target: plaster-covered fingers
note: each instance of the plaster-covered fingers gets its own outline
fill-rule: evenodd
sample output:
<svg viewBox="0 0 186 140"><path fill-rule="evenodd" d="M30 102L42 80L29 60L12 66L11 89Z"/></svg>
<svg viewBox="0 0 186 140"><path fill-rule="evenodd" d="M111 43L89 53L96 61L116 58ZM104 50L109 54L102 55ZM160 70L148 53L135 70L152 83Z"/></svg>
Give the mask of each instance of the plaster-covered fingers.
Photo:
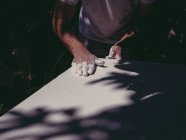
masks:
<svg viewBox="0 0 186 140"><path fill-rule="evenodd" d="M114 51L112 49L111 47L111 49L108 56L106 56L106 59L112 59L114 56Z"/></svg>
<svg viewBox="0 0 186 140"><path fill-rule="evenodd" d="M102 66L106 63L104 61L97 58L95 60L95 64L98 66Z"/></svg>
<svg viewBox="0 0 186 140"><path fill-rule="evenodd" d="M119 46L114 45L116 46L112 46L110 50L109 55L105 58L110 59L114 59L118 61L122 60L121 51L121 47Z"/></svg>
<svg viewBox="0 0 186 140"><path fill-rule="evenodd" d="M95 64L94 63L92 64L88 64L88 62L84 61L86 62L78 63L78 64L73 62L72 65L72 73L78 76L84 76L85 77L94 73L95 69Z"/></svg>
<svg viewBox="0 0 186 140"><path fill-rule="evenodd" d="M114 59L118 60L116 61L121 61L122 59L121 51L122 50L118 51L116 55L115 54Z"/></svg>
<svg viewBox="0 0 186 140"><path fill-rule="evenodd" d="M72 62L72 71L75 75L80 76L84 76L84 77L94 74L95 70L96 70L96 66L102 66L104 65L104 61L100 59L99 60L96 56L92 55L89 54L87 58L85 59L86 58L80 59L74 58L74 60Z"/></svg>
<svg viewBox="0 0 186 140"><path fill-rule="evenodd" d="M117 61L121 61L122 59L122 58L121 54L117 54L115 57L115 58Z"/></svg>
<svg viewBox="0 0 186 140"><path fill-rule="evenodd" d="M86 77L87 75L88 77L88 68L89 70L88 63L87 62L83 62L82 67L82 75Z"/></svg>
<svg viewBox="0 0 186 140"><path fill-rule="evenodd" d="M114 58L115 53L114 52L112 49L109 54L109 58L112 59L110 58Z"/></svg>
<svg viewBox="0 0 186 140"><path fill-rule="evenodd" d="M88 74L92 75L94 72L96 67L94 63L90 64L88 64Z"/></svg>
<svg viewBox="0 0 186 140"><path fill-rule="evenodd" d="M82 66L83 68L82 63L78 63L77 66L77 67L76 71L77 75L82 76L83 75Z"/></svg>
<svg viewBox="0 0 186 140"><path fill-rule="evenodd" d="M95 63L92 63L88 64L88 74L91 75L95 72L96 66L96 65L99 66L103 66L105 62L104 61L97 58L95 59Z"/></svg>
<svg viewBox="0 0 186 140"><path fill-rule="evenodd" d="M80 63L78 64L74 62L72 62L72 73L79 76L82 76L83 72L82 71L82 64Z"/></svg>

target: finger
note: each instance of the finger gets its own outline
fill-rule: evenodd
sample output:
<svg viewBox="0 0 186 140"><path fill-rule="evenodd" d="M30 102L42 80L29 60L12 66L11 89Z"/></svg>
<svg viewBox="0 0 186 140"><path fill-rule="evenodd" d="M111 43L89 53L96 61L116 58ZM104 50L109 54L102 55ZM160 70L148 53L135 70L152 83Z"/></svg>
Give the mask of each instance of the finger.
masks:
<svg viewBox="0 0 186 140"><path fill-rule="evenodd" d="M115 46L112 46L109 52L109 55L105 57L108 59L114 59L116 55L116 52L113 50L115 50Z"/></svg>
<svg viewBox="0 0 186 140"><path fill-rule="evenodd" d="M114 58L115 59L118 61L122 60L121 51L120 49L119 52L118 50Z"/></svg>
<svg viewBox="0 0 186 140"><path fill-rule="evenodd" d="M117 54L115 57L115 58L117 61L121 61L122 59L122 58L121 54Z"/></svg>
<svg viewBox="0 0 186 140"><path fill-rule="evenodd" d="M112 47L109 53L108 59L109 57L109 59L113 59L115 56L115 52L113 51L113 47Z"/></svg>
<svg viewBox="0 0 186 140"><path fill-rule="evenodd" d="M77 69L76 72L77 70L77 75L82 76L83 72L82 71L82 63L78 63L77 65Z"/></svg>
<svg viewBox="0 0 186 140"><path fill-rule="evenodd" d="M87 62L83 62L82 71L83 72L82 75L86 77L87 75L88 77L88 63Z"/></svg>
<svg viewBox="0 0 186 140"><path fill-rule="evenodd" d="M110 59L114 58L115 54L113 50L109 53L109 57Z"/></svg>
<svg viewBox="0 0 186 140"><path fill-rule="evenodd" d="M96 67L94 63L92 64L88 64L88 74L92 75L95 71L95 67Z"/></svg>
<svg viewBox="0 0 186 140"><path fill-rule="evenodd" d="M102 66L106 63L104 61L97 58L96 60L95 58L95 64L98 66Z"/></svg>

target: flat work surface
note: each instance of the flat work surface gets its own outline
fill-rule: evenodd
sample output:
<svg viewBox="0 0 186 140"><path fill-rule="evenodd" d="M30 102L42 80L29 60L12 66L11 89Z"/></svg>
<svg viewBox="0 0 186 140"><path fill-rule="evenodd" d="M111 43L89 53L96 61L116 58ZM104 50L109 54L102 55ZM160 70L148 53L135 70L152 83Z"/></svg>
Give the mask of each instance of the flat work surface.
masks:
<svg viewBox="0 0 186 140"><path fill-rule="evenodd" d="M105 67L97 68L96 74L85 78L72 75L70 69L62 74L11 110L0 118L0 140L111 140L109 139L116 140L141 140L158 139L163 137L164 140L176 139L184 137L180 133L183 127L179 126L185 124L184 120L185 116L184 95L186 92L186 66L181 65L158 64L138 62L126 62L122 64L118 64L114 65L114 61L105 60Z"/></svg>

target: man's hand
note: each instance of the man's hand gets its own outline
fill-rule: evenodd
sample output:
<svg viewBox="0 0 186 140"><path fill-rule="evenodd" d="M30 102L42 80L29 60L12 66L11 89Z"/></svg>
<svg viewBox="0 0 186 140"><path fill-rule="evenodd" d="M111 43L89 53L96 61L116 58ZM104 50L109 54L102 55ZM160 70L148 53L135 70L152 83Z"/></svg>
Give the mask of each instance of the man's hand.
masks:
<svg viewBox="0 0 186 140"><path fill-rule="evenodd" d="M109 52L109 55L105 57L107 58L105 59L115 59L119 61L122 60L121 51L121 47L116 45L115 45L113 46L112 46Z"/></svg>
<svg viewBox="0 0 186 140"><path fill-rule="evenodd" d="M52 19L53 27L54 31L61 41L64 44L74 57L73 61L72 62L72 69L74 74L81 76L87 76L92 74L95 72L96 66L97 65L99 66L104 64L104 62L100 60L95 56L88 51L84 45L79 39L73 32L71 26L71 21L75 11L77 5L76 5L78 1L76 0L66 2L66 0L58 0L56 4L56 6L54 12L53 21Z"/></svg>
<svg viewBox="0 0 186 140"><path fill-rule="evenodd" d="M74 56L74 58L72 62L72 70L73 74L80 76L85 76L86 78L86 76L94 74L96 67L97 66L102 66L104 63L105 62L101 60L96 57L96 56L85 50L79 50Z"/></svg>
<svg viewBox="0 0 186 140"><path fill-rule="evenodd" d="M122 49L120 45L120 43L122 43L127 39L133 37L135 34L135 32L133 31L126 33L121 39L112 46L109 52L109 55L105 57L108 59L116 59L118 61L122 60L122 56L121 52L122 54Z"/></svg>

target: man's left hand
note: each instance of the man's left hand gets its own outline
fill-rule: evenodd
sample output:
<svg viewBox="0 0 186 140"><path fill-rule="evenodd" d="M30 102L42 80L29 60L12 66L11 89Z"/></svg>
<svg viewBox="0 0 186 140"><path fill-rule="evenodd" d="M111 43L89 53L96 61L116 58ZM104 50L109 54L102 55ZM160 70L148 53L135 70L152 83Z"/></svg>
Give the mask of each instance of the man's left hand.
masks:
<svg viewBox="0 0 186 140"><path fill-rule="evenodd" d="M122 54L122 49L120 45L119 44L123 42L127 39L133 37L136 33L133 31L129 32L127 32L121 39L112 46L109 52L109 55L105 57L108 59L116 59L118 61L122 60L122 56L121 52Z"/></svg>
<svg viewBox="0 0 186 140"><path fill-rule="evenodd" d="M112 46L109 52L109 55L105 57L107 58L105 59L115 59L119 61L122 60L121 51L121 47L116 45L115 45L113 46Z"/></svg>

